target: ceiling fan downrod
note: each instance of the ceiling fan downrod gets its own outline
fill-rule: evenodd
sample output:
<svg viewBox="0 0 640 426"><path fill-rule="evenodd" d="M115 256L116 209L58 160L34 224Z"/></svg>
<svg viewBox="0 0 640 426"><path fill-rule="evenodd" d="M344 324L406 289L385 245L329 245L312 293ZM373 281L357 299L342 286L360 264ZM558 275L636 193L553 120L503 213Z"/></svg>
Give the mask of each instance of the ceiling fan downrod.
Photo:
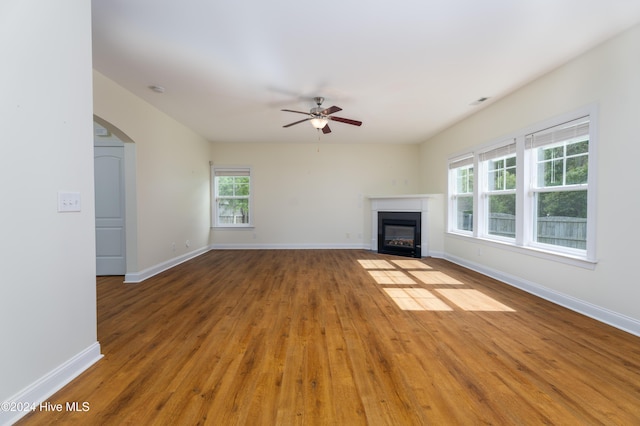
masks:
<svg viewBox="0 0 640 426"><path fill-rule="evenodd" d="M314 101L317 105L317 107L312 108L310 112L310 113L316 117L320 117L322 116L321 111L323 111L323 109L321 105L324 101L324 97L314 97Z"/></svg>

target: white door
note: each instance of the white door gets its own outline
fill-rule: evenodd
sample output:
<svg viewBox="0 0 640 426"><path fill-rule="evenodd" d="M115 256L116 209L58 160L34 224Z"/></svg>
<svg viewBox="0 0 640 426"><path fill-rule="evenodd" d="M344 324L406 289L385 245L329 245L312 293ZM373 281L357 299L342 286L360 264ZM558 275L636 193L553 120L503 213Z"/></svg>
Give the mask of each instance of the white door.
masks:
<svg viewBox="0 0 640 426"><path fill-rule="evenodd" d="M124 146L95 146L94 151L95 183L96 246L96 275L125 275L126 269L125 244L125 221Z"/></svg>

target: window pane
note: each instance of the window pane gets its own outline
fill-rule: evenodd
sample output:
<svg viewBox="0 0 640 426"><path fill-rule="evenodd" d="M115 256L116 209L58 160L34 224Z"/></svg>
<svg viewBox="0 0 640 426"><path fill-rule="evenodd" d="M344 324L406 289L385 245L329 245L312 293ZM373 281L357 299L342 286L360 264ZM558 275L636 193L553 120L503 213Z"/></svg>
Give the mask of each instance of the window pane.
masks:
<svg viewBox="0 0 640 426"><path fill-rule="evenodd" d="M586 141L583 141L570 144L567 145L567 156L579 154L584 154L588 153L588 147L589 143L587 139Z"/></svg>
<svg viewBox="0 0 640 426"><path fill-rule="evenodd" d="M583 184L587 183L588 173L588 157L585 155L581 155L579 156L567 158L566 163L566 184Z"/></svg>
<svg viewBox="0 0 640 426"><path fill-rule="evenodd" d="M234 177L234 195L239 196L248 196L249 194L249 177Z"/></svg>
<svg viewBox="0 0 640 426"><path fill-rule="evenodd" d="M489 201L488 224L488 234L495 235L512 238L515 238L515 223L516 201L516 194L502 194L500 195L489 195Z"/></svg>
<svg viewBox="0 0 640 426"><path fill-rule="evenodd" d="M563 158L558 160L546 161L538 164L538 183L539 187L546 187L559 186L563 185Z"/></svg>
<svg viewBox="0 0 640 426"><path fill-rule="evenodd" d="M538 159L537 176L538 187L547 187L580 184L586 184L588 179L588 141L581 141L551 148L542 147L538 149Z"/></svg>
<svg viewBox="0 0 640 426"><path fill-rule="evenodd" d="M234 193L234 178L231 176L221 176L215 178L218 190L218 196L232 196Z"/></svg>
<svg viewBox="0 0 640 426"><path fill-rule="evenodd" d="M460 230L473 231L473 196L458 196L456 200L457 222L456 227Z"/></svg>
<svg viewBox="0 0 640 426"><path fill-rule="evenodd" d="M505 189L516 189L516 169L514 166L513 168L509 168L506 170L505 181Z"/></svg>
<svg viewBox="0 0 640 426"><path fill-rule="evenodd" d="M499 190L504 190L504 170L496 170L489 172L488 177L488 188L490 191Z"/></svg>
<svg viewBox="0 0 640 426"><path fill-rule="evenodd" d="M232 199L220 198L218 201L218 210L217 208L219 223L222 224L228 224L249 223L248 199Z"/></svg>
<svg viewBox="0 0 640 426"><path fill-rule="evenodd" d="M536 198L536 224L535 241L543 243L581 249L586 249L587 207L587 191L565 191L559 192L537 193Z"/></svg>
<svg viewBox="0 0 640 426"><path fill-rule="evenodd" d="M487 178L487 187L488 191L501 191L509 189L516 189L516 156L506 158L502 158L497 160L489 160L487 163L488 167Z"/></svg>
<svg viewBox="0 0 640 426"><path fill-rule="evenodd" d="M465 188L467 184L466 183L467 179L466 178L466 169L458 169L457 171L456 192L461 193L465 192L464 188Z"/></svg>
<svg viewBox="0 0 640 426"><path fill-rule="evenodd" d="M558 146L550 148L540 148L538 151L538 161L550 160L564 157L564 146Z"/></svg>
<svg viewBox="0 0 640 426"><path fill-rule="evenodd" d="M473 231L473 214L474 168L470 165L464 165L450 170L455 181L451 192L452 224L451 228L456 230Z"/></svg>
<svg viewBox="0 0 640 426"><path fill-rule="evenodd" d="M503 169L504 167L504 159L500 159L502 160L489 161L489 168L490 172L492 170Z"/></svg>
<svg viewBox="0 0 640 426"><path fill-rule="evenodd" d="M457 193L473 193L473 168L461 168L457 170Z"/></svg>

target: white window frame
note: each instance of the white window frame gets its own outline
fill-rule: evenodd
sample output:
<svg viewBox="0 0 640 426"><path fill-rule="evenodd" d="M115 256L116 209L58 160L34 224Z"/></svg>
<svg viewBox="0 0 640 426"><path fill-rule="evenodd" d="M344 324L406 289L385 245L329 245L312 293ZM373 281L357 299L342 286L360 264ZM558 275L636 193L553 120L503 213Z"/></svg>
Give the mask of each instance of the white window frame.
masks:
<svg viewBox="0 0 640 426"><path fill-rule="evenodd" d="M544 121L504 136L489 143L480 145L465 153L450 157L448 161L449 198L448 202L447 229L450 236L462 238L473 238L480 244L499 247L504 249L586 268L593 269L597 263L596 250L596 185L597 179L596 170L597 156L598 114L597 105L594 104ZM552 190L570 190L578 188L587 191L587 241L585 250L577 249L556 245L534 242L535 214L535 194L541 190L535 186L535 165L534 150L527 149L526 136L566 123L588 116L589 122L588 175L587 184L574 185ZM510 143L515 140L516 160L516 235L515 239L488 234L488 209L486 161L482 160L484 154ZM472 157L474 172L474 215L473 233L456 229L457 224L455 200L456 196L456 177L452 163Z"/></svg>
<svg viewBox="0 0 640 426"><path fill-rule="evenodd" d="M505 170L506 168L506 159L511 158L515 158L516 166L516 179L520 170L518 161L515 138L511 138L487 149L482 150L477 156L478 184L479 192L478 201L478 236L489 239L494 239L498 241L515 242L518 229L517 189L520 187L516 181L516 187L512 189L489 189L489 161L505 160ZM515 225L514 223L515 234L513 238L489 233L489 218L490 195L514 195L516 199L516 210L514 214Z"/></svg>
<svg viewBox="0 0 640 426"><path fill-rule="evenodd" d="M253 228L254 209L253 202L253 181L254 179L251 167L247 166L221 166L211 165L211 219L212 227L217 228ZM248 223L219 223L218 204L219 196L216 181L217 176L249 176L249 196L244 196L232 197L230 198L244 199L248 199Z"/></svg>
<svg viewBox="0 0 640 426"><path fill-rule="evenodd" d="M449 172L449 186L450 190L449 201L449 209L448 226L449 232L457 233L470 236L473 235L473 230L477 229L476 215L472 213L472 230L466 230L459 226L457 205L458 199L461 195L465 196L471 196L472 200L472 208L475 213L476 200L475 197L477 181L476 174L476 170L472 152L450 159L448 168ZM468 168L473 170L473 188L471 192L460 192L457 187L457 171L464 168Z"/></svg>
<svg viewBox="0 0 640 426"><path fill-rule="evenodd" d="M538 175L536 152L537 148L566 146L568 141L584 139L584 136L570 137L531 147L531 134L525 135L525 148L526 160L529 165L528 170L529 193L527 198L528 204L526 208L530 215L531 226L527 228L527 233L523 237L524 242L531 247L546 251L551 251L595 261L595 246L594 241L595 231L595 176L595 165L591 158L595 155L595 146L592 151L593 135L593 116L585 115L574 119L555 123L551 126L532 133L541 133L548 129L552 129L562 125L580 122L586 118L589 122L589 130L587 136L589 141L588 160L588 171L587 184L564 184L556 186L538 186ZM573 248L536 241L537 226L536 215L536 195L541 193L562 192L572 192L575 191L587 191L587 222L586 249ZM565 169L567 157L562 156ZM566 179L566 173L563 173L563 180Z"/></svg>

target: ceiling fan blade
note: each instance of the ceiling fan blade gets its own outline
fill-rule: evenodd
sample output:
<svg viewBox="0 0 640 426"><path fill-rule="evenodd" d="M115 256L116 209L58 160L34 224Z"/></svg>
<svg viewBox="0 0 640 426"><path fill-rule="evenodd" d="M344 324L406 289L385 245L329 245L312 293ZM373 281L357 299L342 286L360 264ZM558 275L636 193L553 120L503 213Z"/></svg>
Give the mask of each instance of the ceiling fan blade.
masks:
<svg viewBox="0 0 640 426"><path fill-rule="evenodd" d="M336 106L332 106L320 112L320 114L327 115L332 114L334 113L342 110L342 108Z"/></svg>
<svg viewBox="0 0 640 426"><path fill-rule="evenodd" d="M283 126L285 128L301 123L307 121L311 119L311 117L308 118L291 123Z"/></svg>
<svg viewBox="0 0 640 426"><path fill-rule="evenodd" d="M309 112L305 112L293 110L286 109L282 109L281 111L297 113L308 115L309 115Z"/></svg>
<svg viewBox="0 0 640 426"><path fill-rule="evenodd" d="M362 122L360 121L333 116L326 117L330 120L340 122L357 126L361 126Z"/></svg>
<svg viewBox="0 0 640 426"><path fill-rule="evenodd" d="M330 129L328 124L326 125L322 128L322 132L325 134L331 133L331 129Z"/></svg>

